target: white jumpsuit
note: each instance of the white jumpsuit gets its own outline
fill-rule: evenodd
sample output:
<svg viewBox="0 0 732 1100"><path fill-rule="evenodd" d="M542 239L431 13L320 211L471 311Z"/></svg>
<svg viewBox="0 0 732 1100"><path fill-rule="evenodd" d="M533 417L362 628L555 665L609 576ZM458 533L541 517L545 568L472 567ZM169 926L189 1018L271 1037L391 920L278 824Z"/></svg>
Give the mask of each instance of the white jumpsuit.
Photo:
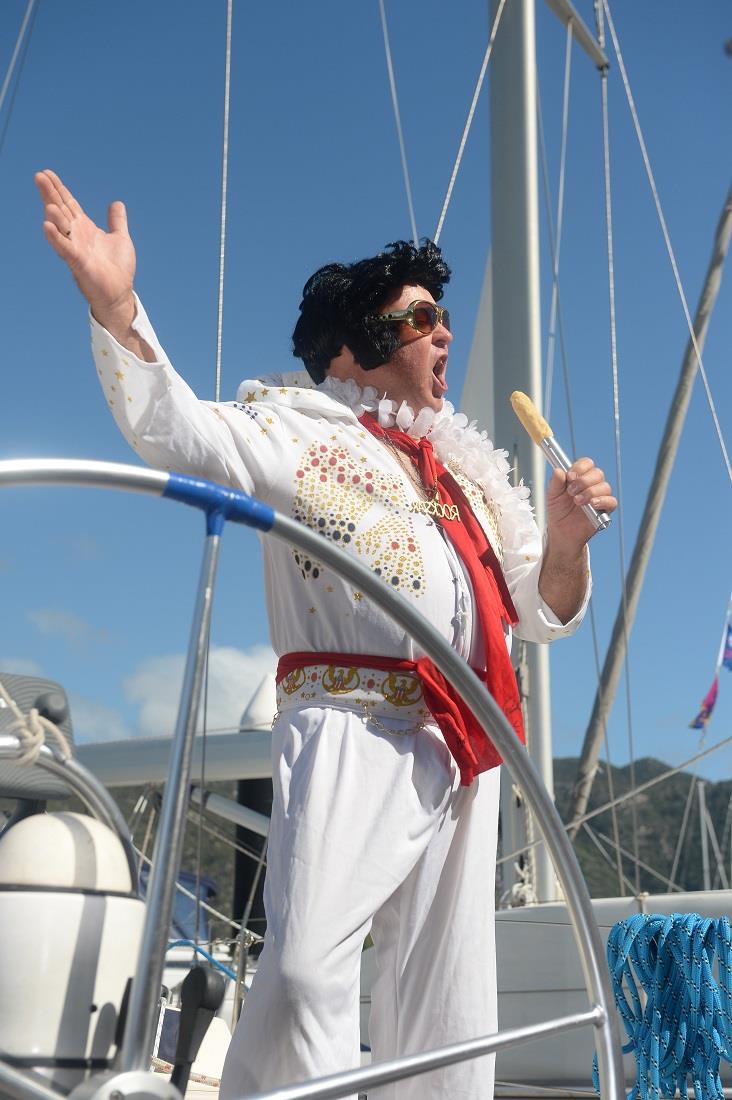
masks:
<svg viewBox="0 0 732 1100"><path fill-rule="evenodd" d="M489 1033L496 1028L494 893L499 768L483 774L466 788L434 722L417 700L392 697L374 677L350 695L326 676L311 670L278 695L279 715L273 727L273 806L265 890L268 937L227 1059L220 1093L227 1100L345 1069L359 1064L359 975L363 940L370 931L377 955L369 1035L374 1062ZM327 382L316 389L303 375L245 381L232 403L201 403L170 365L139 302L135 327L157 354L155 364L138 360L92 320L92 344L102 387L117 423L139 456L153 466L211 478L261 497L361 558L417 607L465 659L480 664L480 630L473 631L473 598L469 580L450 544L430 517L408 510L418 493L397 457L362 427L357 416L367 407L387 426L395 424L417 436L429 429L437 457L458 478L501 561L519 619L518 636L541 643L574 632L585 610L563 626L537 594L542 544L523 491L508 484L506 458L447 404L442 414L414 414L350 383ZM266 592L272 645L278 655L297 651L355 653L414 659L422 654L406 633L348 583L302 553L266 536L263 540ZM489 1100L493 1090L493 1057L485 1057L370 1092L371 1100Z"/></svg>

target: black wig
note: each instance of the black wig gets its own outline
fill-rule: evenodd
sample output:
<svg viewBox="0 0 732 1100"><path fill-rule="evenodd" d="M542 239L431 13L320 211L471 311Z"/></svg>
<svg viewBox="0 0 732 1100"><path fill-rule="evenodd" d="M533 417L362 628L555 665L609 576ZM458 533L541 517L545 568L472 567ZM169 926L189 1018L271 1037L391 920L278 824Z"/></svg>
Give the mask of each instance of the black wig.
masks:
<svg viewBox="0 0 732 1100"><path fill-rule="evenodd" d="M378 322L373 318L400 288L407 285L418 285L428 290L437 302L442 296L443 285L449 281L450 272L438 246L426 238L418 249L409 241L397 241L387 245L379 255L349 264L331 263L317 270L304 285L299 317L293 333L293 355L302 359L311 377L318 384L324 380L331 360L337 357L344 345L348 347L363 370L370 370L387 363L400 344L397 326Z"/></svg>

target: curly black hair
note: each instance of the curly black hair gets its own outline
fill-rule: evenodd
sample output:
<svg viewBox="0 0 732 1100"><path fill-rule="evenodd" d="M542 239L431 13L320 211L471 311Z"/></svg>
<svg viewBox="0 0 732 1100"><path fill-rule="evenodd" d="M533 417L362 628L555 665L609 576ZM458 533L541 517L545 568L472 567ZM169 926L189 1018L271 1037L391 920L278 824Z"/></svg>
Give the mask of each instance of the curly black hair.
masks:
<svg viewBox="0 0 732 1100"><path fill-rule="evenodd" d="M293 332L293 355L302 359L309 374L317 384L324 380L331 360L337 356L345 344L365 371L387 363L399 345L398 327L373 320L375 316L400 287L408 285L424 286L437 302L451 273L438 246L424 237L420 247L403 240L390 243L378 255L349 264L335 263L327 264L314 273L304 286L299 318Z"/></svg>

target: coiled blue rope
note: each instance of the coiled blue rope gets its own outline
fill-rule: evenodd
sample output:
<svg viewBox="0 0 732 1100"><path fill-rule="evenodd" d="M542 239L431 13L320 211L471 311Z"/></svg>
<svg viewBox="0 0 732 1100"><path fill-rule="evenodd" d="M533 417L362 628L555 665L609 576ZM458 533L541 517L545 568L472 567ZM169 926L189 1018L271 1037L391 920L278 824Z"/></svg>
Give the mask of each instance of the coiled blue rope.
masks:
<svg viewBox="0 0 732 1100"><path fill-rule="evenodd" d="M607 953L616 1003L629 1040L622 1050L635 1054L637 1068L635 1086L627 1096L648 1100L675 1096L677 1089L684 1100L688 1097L688 1081L693 1083L696 1100L724 1100L719 1071L721 1058L732 1063L732 943L729 920L706 918L694 913L665 915L638 914L613 926L609 935ZM596 1057L593 1068L593 1083L600 1092ZM644 1007L639 986L645 995Z"/></svg>

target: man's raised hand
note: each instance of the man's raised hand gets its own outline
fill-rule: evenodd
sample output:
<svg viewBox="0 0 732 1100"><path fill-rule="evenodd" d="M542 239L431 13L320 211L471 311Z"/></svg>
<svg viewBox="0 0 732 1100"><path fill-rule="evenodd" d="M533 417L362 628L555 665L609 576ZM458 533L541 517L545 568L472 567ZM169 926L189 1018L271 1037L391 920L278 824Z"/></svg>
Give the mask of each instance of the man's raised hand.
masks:
<svg viewBox="0 0 732 1100"><path fill-rule="evenodd" d="M48 169L36 174L35 181L44 205L43 233L55 251L68 265L82 293L87 300L96 319L119 339L128 331L135 314L135 308L132 290L136 263L134 246L128 232L125 206L120 202L111 203L108 214L108 232L100 228L89 218L77 200L54 172Z"/></svg>

